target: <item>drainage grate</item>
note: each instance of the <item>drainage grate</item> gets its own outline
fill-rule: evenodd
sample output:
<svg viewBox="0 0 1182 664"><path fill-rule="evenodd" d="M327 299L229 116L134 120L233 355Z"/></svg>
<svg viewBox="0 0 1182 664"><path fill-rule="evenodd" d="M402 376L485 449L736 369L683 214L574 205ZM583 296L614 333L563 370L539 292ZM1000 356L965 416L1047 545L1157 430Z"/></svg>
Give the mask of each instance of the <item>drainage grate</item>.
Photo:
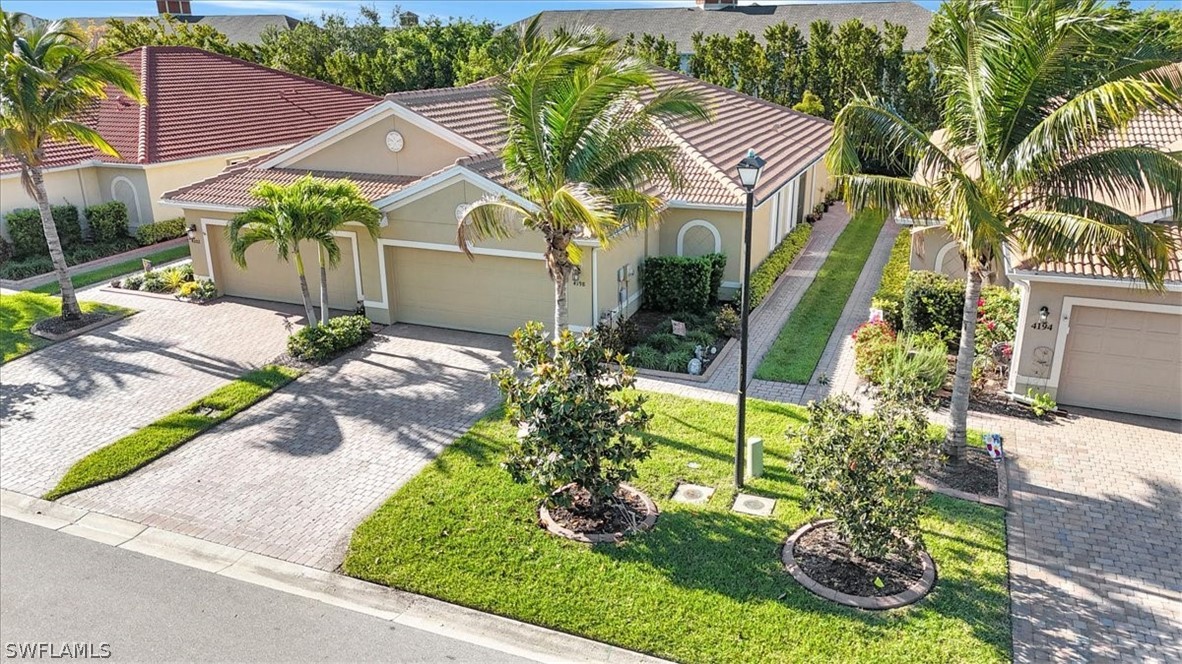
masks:
<svg viewBox="0 0 1182 664"><path fill-rule="evenodd" d="M776 501L773 499L747 494L740 493L736 498L732 510L736 512L757 516L771 516L775 506Z"/></svg>
<svg viewBox="0 0 1182 664"><path fill-rule="evenodd" d="M672 497L673 501L694 504L705 504L712 496L715 490L713 487L683 483L679 484Z"/></svg>

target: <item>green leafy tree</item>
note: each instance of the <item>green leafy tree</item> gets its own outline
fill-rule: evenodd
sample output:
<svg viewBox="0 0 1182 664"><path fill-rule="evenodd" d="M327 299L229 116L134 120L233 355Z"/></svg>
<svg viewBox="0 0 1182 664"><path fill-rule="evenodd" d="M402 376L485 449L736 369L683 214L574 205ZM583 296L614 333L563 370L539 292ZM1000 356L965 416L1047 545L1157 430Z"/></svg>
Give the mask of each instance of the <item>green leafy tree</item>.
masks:
<svg viewBox="0 0 1182 664"><path fill-rule="evenodd" d="M182 21L168 14L155 17L140 17L130 21L113 18L96 30L100 37L99 47L114 53L122 52L144 46L188 46L254 61L257 55L248 44L231 44L226 35L208 25Z"/></svg>
<svg viewBox="0 0 1182 664"><path fill-rule="evenodd" d="M825 112L825 108L819 97L809 90L805 90L801 101L794 105L793 109L800 112L819 117L823 116Z"/></svg>
<svg viewBox="0 0 1182 664"><path fill-rule="evenodd" d="M910 216L943 220L967 264L967 280L946 450L955 463L963 454L980 290L1005 250L1037 259L1063 259L1075 252L1096 255L1113 273L1142 280L1151 288L1161 289L1172 246L1166 225L1142 223L1108 201L1118 200L1140 205L1151 197L1177 209L1182 196L1182 159L1144 146L1107 146L1102 139L1125 128L1139 114L1182 104L1182 74L1177 63L1154 59L1078 57L1082 53L1116 52L1123 38L1099 1L952 0L936 16L932 54L946 98L942 111L943 135L938 141L878 98L856 98L838 113L826 165L838 178L851 208L905 209ZM903 153L917 166L918 178L864 174L860 153L880 157ZM1087 63L1089 71L1072 73L1074 81L1091 81L1069 97L1063 97L1064 69Z"/></svg>
<svg viewBox="0 0 1182 664"><path fill-rule="evenodd" d="M791 105L799 102L804 94L807 76L806 69L806 60L807 46L803 35L797 26L780 23L768 27L765 31L765 39L766 79L763 86L763 98L782 105Z"/></svg>
<svg viewBox="0 0 1182 664"><path fill-rule="evenodd" d="M661 35L642 34L639 39L633 34L628 34L621 46L625 52L656 66L677 71L681 69L681 58L676 43Z"/></svg>
<svg viewBox="0 0 1182 664"><path fill-rule="evenodd" d="M836 53L835 37L832 25L828 21L818 20L810 24L806 53L807 75L804 84L806 89L813 91L828 108L836 108L832 103L833 82L831 73Z"/></svg>
<svg viewBox="0 0 1182 664"><path fill-rule="evenodd" d="M635 369L626 366L621 357L604 348L594 333L572 334L568 329L551 341L541 323L532 322L512 334L516 367L501 370L492 376L505 397L505 406L510 423L518 427L518 438L505 466L517 482L533 482L549 494L570 483L589 492L594 513L609 505L619 484L636 476L636 465L650 454L652 442L640 437L651 417L643 409L645 397L625 391L635 385Z"/></svg>
<svg viewBox="0 0 1182 664"><path fill-rule="evenodd" d="M19 162L22 185L36 201L50 255L60 287L63 320L78 320L81 315L52 213L43 173L46 143L50 141L74 141L113 156L119 154L98 131L77 119L113 89L136 101L143 102L135 75L126 65L108 54L88 49L83 36L75 26L57 21L33 25L26 15L0 11L0 29L3 33L2 86L0 92L0 143L3 153Z"/></svg>
<svg viewBox="0 0 1182 664"><path fill-rule="evenodd" d="M536 19L522 31L522 55L501 82L500 104L506 114L507 132L502 159L524 201L498 197L484 199L471 205L458 225L457 242L468 255L470 241L511 236L522 228L541 234L545 242L544 259L555 288L554 333L568 326L567 291L571 275L582 254L575 238L589 237L606 247L617 230L642 229L657 220L661 200L643 191L650 183L666 183L675 188L682 181L673 159L675 147L662 141L661 121L710 120L701 95L682 86L656 91L649 66L622 53L614 40L585 31L541 37Z"/></svg>
<svg viewBox="0 0 1182 664"><path fill-rule="evenodd" d="M731 87L745 94L759 97L763 95L767 66L766 58L764 50L752 33L745 31L740 31L731 39L730 50L735 80Z"/></svg>
<svg viewBox="0 0 1182 664"><path fill-rule="evenodd" d="M735 88L735 70L732 51L732 40L726 34L706 34L699 32L692 35L692 40L694 52L690 59L690 74L695 78L717 85Z"/></svg>
<svg viewBox="0 0 1182 664"><path fill-rule="evenodd" d="M827 108L838 110L857 94L862 94L868 91L880 91L882 87L883 55L881 37L876 27L864 25L860 20L852 19L840 24L834 38L834 57L830 62L832 88L826 103Z"/></svg>

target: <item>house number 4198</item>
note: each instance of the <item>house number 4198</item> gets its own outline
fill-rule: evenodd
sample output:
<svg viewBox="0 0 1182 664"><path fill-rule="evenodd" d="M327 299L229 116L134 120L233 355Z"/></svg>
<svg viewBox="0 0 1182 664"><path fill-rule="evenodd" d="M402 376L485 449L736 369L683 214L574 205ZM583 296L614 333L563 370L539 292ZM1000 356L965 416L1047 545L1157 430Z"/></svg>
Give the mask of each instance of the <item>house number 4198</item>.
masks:
<svg viewBox="0 0 1182 664"><path fill-rule="evenodd" d="M1031 329L1038 330L1047 330L1045 331L1053 330L1053 324L1049 322L1037 321L1031 324Z"/></svg>

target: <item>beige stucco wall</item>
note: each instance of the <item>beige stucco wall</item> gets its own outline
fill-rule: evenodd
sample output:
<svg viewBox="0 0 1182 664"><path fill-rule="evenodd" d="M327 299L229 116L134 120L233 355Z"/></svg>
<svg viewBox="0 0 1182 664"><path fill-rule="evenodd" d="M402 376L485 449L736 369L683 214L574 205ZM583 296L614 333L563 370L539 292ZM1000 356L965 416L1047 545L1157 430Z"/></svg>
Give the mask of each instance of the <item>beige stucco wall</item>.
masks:
<svg viewBox="0 0 1182 664"><path fill-rule="evenodd" d="M426 175L452 163L469 153L404 120L391 115L377 121L372 125L324 146L292 163L289 167L350 172L378 173L392 175ZM400 152L391 152L386 146L386 134L393 130L403 134L404 146Z"/></svg>
<svg viewBox="0 0 1182 664"><path fill-rule="evenodd" d="M45 172L44 177L47 192L52 205L73 204L81 211L84 207L104 201L99 186L95 167L80 168ZM11 211L15 209L36 207L35 200L24 190L19 174L6 174L0 181L0 235L8 240L7 222L3 219Z"/></svg>
<svg viewBox="0 0 1182 664"><path fill-rule="evenodd" d="M939 272L955 279L964 279L966 275L965 267L955 243L951 236L943 226L931 226L913 230L911 242L910 266L911 270L922 270ZM993 281L994 285L1009 286L1009 281L999 259L995 264L993 272Z"/></svg>
<svg viewBox="0 0 1182 664"><path fill-rule="evenodd" d="M594 248L595 254L591 261L597 271L595 282L598 292L598 301L593 304L593 317L597 322L604 315L609 313L622 314L625 318L635 313L640 307L641 284L640 279L644 260L649 254L649 242L653 235L648 232L622 234L614 238L608 249ZM621 308L619 300L621 288L626 291L625 305ZM591 249L587 248L584 253L591 256ZM591 274L585 265L583 274Z"/></svg>
<svg viewBox="0 0 1182 664"><path fill-rule="evenodd" d="M1055 395L1057 387L1049 384L1052 367L1063 351L1056 343L1063 323L1064 299L1068 297L1090 298L1120 302L1137 302L1182 307L1182 292L1157 293L1141 288L1132 288L1126 285L1104 286L1083 285L1038 281L1019 283L1022 292L1021 309L1012 372L1014 376L1014 392L1024 394L1029 387ZM1049 347L1052 352L1052 364L1040 365L1033 358L1037 347ZM1033 329L1032 325L1039 328L1039 309L1044 306L1049 309L1048 321L1051 329Z"/></svg>
<svg viewBox="0 0 1182 664"><path fill-rule="evenodd" d="M671 208L663 212L659 227L659 245L650 251L655 255L678 256L677 239L682 227L691 222L701 220L710 223L718 232L721 239L721 251L729 257L724 274L724 281L737 283L740 278L741 267L742 223L743 215L742 211ZM767 229L767 218L766 207L762 216L759 209L753 217L756 223L753 227L753 245L757 246L755 236L762 235L764 244L763 255L766 255ZM762 256L757 252L752 253L752 264L756 265Z"/></svg>

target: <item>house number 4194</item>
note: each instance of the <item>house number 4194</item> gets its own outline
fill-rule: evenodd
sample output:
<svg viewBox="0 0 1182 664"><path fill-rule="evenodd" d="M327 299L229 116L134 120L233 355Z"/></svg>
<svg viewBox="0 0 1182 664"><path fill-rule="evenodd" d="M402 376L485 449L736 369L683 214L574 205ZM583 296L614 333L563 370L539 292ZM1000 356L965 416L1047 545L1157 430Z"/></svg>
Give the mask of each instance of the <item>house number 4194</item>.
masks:
<svg viewBox="0 0 1182 664"><path fill-rule="evenodd" d="M1031 324L1031 329L1038 330L1044 330L1048 331L1053 330L1053 323L1041 321L1036 321Z"/></svg>

